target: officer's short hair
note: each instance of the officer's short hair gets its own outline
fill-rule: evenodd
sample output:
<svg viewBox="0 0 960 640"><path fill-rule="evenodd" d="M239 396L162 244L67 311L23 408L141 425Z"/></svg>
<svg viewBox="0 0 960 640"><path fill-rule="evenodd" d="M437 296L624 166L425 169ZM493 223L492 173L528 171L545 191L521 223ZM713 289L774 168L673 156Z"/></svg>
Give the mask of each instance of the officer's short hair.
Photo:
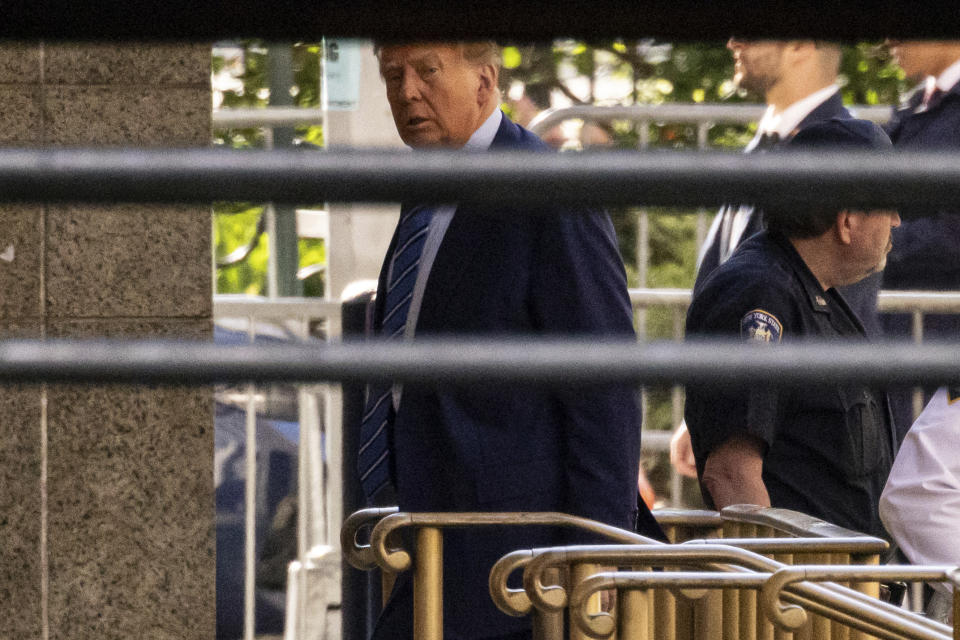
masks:
<svg viewBox="0 0 960 640"><path fill-rule="evenodd" d="M799 131L791 141L788 150L793 151L865 150L892 150L892 144L880 127L873 123L863 120L834 118L805 128ZM801 239L820 236L832 227L836 221L838 212L848 207L842 205L808 206L763 206L763 220L768 229L779 232L789 238Z"/></svg>
<svg viewBox="0 0 960 640"><path fill-rule="evenodd" d="M837 219L838 210L834 208L823 208L811 210L810 208L803 209L795 207L779 207L775 209L764 209L763 214L763 219L767 228L780 233L788 238L799 239L818 237L830 229Z"/></svg>

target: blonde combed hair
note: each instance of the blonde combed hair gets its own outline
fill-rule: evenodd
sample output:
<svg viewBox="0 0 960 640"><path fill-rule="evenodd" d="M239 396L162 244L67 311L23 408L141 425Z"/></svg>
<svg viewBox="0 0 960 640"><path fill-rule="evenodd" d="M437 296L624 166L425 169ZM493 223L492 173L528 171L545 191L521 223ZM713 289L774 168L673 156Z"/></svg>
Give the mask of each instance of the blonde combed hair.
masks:
<svg viewBox="0 0 960 640"><path fill-rule="evenodd" d="M432 44L440 44L454 46L459 50L464 60L471 64L478 65L492 64L498 68L502 65L501 47L494 41L460 41L438 42ZM413 44L412 42L388 41L373 41L375 55L379 60L382 50L386 47L402 44Z"/></svg>

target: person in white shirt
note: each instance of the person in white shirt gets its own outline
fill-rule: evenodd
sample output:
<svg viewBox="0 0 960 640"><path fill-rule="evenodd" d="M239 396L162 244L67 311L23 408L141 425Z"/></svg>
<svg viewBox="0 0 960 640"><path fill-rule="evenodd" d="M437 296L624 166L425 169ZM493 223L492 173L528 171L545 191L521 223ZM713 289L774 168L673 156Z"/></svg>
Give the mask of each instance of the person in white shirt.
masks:
<svg viewBox="0 0 960 640"><path fill-rule="evenodd" d="M880 514L886 528L910 562L919 565L960 565L960 420L960 387L940 387L911 427L901 445L880 500ZM940 594L946 595L950 590L946 583L930 583Z"/></svg>

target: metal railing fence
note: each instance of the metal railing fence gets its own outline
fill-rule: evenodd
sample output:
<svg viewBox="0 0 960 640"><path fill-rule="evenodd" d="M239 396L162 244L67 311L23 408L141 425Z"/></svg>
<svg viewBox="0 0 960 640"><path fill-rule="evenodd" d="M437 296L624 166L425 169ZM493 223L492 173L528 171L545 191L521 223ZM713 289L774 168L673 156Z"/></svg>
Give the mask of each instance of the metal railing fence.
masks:
<svg viewBox="0 0 960 640"><path fill-rule="evenodd" d="M627 120L640 124L663 123L691 123L698 127L698 140L706 139L700 128L729 123L746 124L758 121L766 108L762 104L728 104L664 103L656 105L641 104L635 105L603 106L585 105L560 108L545 111L532 120L528 128L536 134L541 134L556 125L571 119L600 122ZM319 108L285 107L265 107L261 108L234 108L213 110L212 123L219 128L254 128L291 127L323 123L325 112ZM852 105L848 108L858 117L876 122L884 122L890 117L891 107L884 105Z"/></svg>
<svg viewBox="0 0 960 640"><path fill-rule="evenodd" d="M144 5L113 1L104 3L103 10L91 14L75 3L47 2L48 11L37 14L27 2L11 3L10 16L0 31L4 37L55 41L98 40L112 42L125 39L205 42L226 39L251 38L317 41L323 34L347 37L373 37L385 40L466 40L489 37L517 43L554 39L558 34L592 40L612 40L616 38L726 41L734 28L740 38L804 38L857 41L865 39L877 41L893 35L902 38L952 38L958 31L958 16L947 5L931 4L929 10L916 11L901 3L883 3L882 10L866 13L859 3L833 5L826 20L822 3L799 2L791 6L790 20L785 20L777 5L747 5L740 3L687 3L648 1L640 11L635 3L622 0L594 0L587 12L580 5L529 0L521 3L508 3L495 13L474 7L461 9L453 20L448 5L431 1L412 7L382 0L351 4L299 0L273 5L268 13L256 3L238 3L227 10L221 1L199 0L187 11L178 3Z"/></svg>
<svg viewBox="0 0 960 640"><path fill-rule="evenodd" d="M878 567L880 556L889 546L885 541L848 531L808 516L779 509L739 506L717 512L669 512L656 514L675 544L666 545L633 533L558 513L398 513L393 509L367 509L351 514L340 533L345 556L354 567L367 571L379 566L386 584L399 572L413 570L413 622L417 637L437 639L443 635L442 549L444 529L462 527L550 525L583 528L619 544L520 550L508 553L495 564L489 575L489 593L500 610L512 616L532 615L534 639L608 637L617 628L621 638L792 638L784 633L797 631L797 638L867 638L869 634L891 639L960 637L958 630L879 601L880 580L898 579L959 581L960 575L954 567ZM616 588L619 600L612 614L600 612L599 590ZM415 531L415 557L394 535L401 527ZM523 571L523 589L508 586L508 578L517 571ZM367 545L358 540L360 529L372 527ZM564 632L563 609L569 609L569 636ZM704 532L714 538L697 540L686 537ZM959 593L953 602L960 608Z"/></svg>
<svg viewBox="0 0 960 640"><path fill-rule="evenodd" d="M870 208L894 208L924 202L929 209L954 206L960 199L960 153L912 152L892 153L852 152L768 154L761 158L750 154L701 152L593 152L586 154L410 152L394 151L238 151L199 149L141 150L117 149L0 149L0 201L93 202L200 202L248 200L300 203L326 201L400 202L405 201L536 204L563 203L663 205L675 207L740 202L787 206L836 205Z"/></svg>
<svg viewBox="0 0 960 640"><path fill-rule="evenodd" d="M960 384L960 343L924 344L897 343L873 344L841 344L814 341L779 345L774 349L744 349L740 341L703 341L680 343L639 343L624 340L568 339L479 340L450 338L445 340L393 343L383 340L323 344L227 346L197 341L107 340L0 340L0 382L32 383L45 382L198 385L237 382L270 382L395 381L409 384L448 385L500 382L549 386L592 385L633 383L650 385L693 384L715 387L751 386L760 378L772 386L806 385L821 386L846 382L867 385L916 384L929 385Z"/></svg>
<svg viewBox="0 0 960 640"><path fill-rule="evenodd" d="M529 129L535 133L540 134L565 121L575 119L594 122L631 121L637 123L641 135L638 142L641 149L649 147L649 139L644 137L643 129L652 124L675 123L691 123L697 127L699 147L707 147L707 131L713 126L723 124L747 124L759 121L767 106L759 104L707 104L685 103L663 103L608 106L581 105L548 110L541 113L530 122ZM858 117L880 123L888 120L891 113L891 107L886 105L852 105L848 108Z"/></svg>
<svg viewBox="0 0 960 640"><path fill-rule="evenodd" d="M299 566L322 572L324 565L316 550L336 538L333 534L342 518L342 510L337 499L341 492L338 450L341 414L336 398L336 390L325 385L320 387L301 388L299 392L301 433L298 468L298 511L306 516L298 520ZM287 327L293 319L299 339L308 339L310 323L323 321L327 338L338 338L341 306L338 302L292 298L261 299L236 296L218 296L213 304L216 318L244 318L250 328L267 321L284 321ZM882 292L879 304L882 311L911 312L919 319L914 326L921 329L923 313L941 313L960 312L960 295L934 292ZM669 308L674 316L674 338L682 339L682 316L691 299L691 291L682 289L632 289L629 295L636 309L656 306ZM246 542L248 599L252 599L255 546L254 523L256 517L254 496L256 474L248 469ZM257 457L254 432L257 409L253 400L255 389L251 385L247 389L248 448L246 453L249 467ZM645 430L642 441L645 452L666 451L670 433ZM667 502L675 506L681 506L680 476L672 469ZM677 422L682 415L682 391L678 387L673 394L673 416ZM291 584L298 585L296 595L308 589L303 576L293 574ZM322 452L319 438L321 424L328 440L326 450ZM301 610L298 621L302 623L310 614ZM291 598L289 607L296 608L296 598ZM252 613L253 607L251 602L245 611ZM324 399L318 407L317 394Z"/></svg>

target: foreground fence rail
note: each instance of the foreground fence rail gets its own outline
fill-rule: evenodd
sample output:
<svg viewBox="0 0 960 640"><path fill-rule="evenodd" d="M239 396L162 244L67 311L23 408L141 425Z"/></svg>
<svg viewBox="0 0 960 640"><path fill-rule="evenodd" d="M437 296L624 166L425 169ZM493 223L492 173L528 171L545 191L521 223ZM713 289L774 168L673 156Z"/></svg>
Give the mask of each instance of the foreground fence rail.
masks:
<svg viewBox="0 0 960 640"><path fill-rule="evenodd" d="M452 339L401 344L384 341L346 342L317 345L225 346L206 342L134 340L54 340L0 341L0 382L122 382L192 384L249 381L263 382L396 381L420 384L466 384L480 382L503 382L558 386L634 382L648 384L756 385L758 379L775 386L804 384L821 386L845 382L872 384L939 384L960 382L960 343L923 343L845 344L808 342L778 345L775 349L747 348L740 342L637 343L631 340L549 339L509 340Z"/></svg>
<svg viewBox="0 0 960 640"><path fill-rule="evenodd" d="M778 154L759 157L750 154L709 152L591 152L582 154L367 151L234 151L199 149L146 150L2 149L0 153L0 201L118 202L199 202L248 200L293 203L328 201L373 202L427 201L452 202L637 204L671 206L717 205L724 202L805 205L843 202L844 206L895 207L924 202L929 208L954 206L960 199L960 153L886 153L850 152Z"/></svg>

